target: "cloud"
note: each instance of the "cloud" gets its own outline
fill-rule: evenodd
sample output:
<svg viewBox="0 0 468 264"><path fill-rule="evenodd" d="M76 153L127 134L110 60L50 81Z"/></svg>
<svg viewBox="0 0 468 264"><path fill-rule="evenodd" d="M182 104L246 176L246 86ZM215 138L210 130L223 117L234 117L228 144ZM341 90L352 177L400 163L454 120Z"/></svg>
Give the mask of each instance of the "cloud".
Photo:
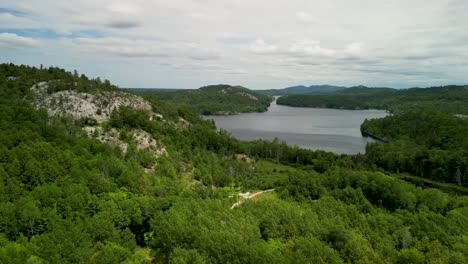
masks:
<svg viewBox="0 0 468 264"><path fill-rule="evenodd" d="M259 54L266 54L283 56L296 57L320 57L343 58L359 56L364 54L364 50L361 44L356 42L348 44L345 48L339 49L326 48L321 45L319 41L311 40L305 40L289 43L282 46L264 43L266 42L262 39L258 39L248 48L251 52Z"/></svg>
<svg viewBox="0 0 468 264"><path fill-rule="evenodd" d="M12 48L16 49L21 48L30 48L39 46L39 41L35 39L19 36L15 34L9 33L0 33L0 46L7 48Z"/></svg>
<svg viewBox="0 0 468 264"><path fill-rule="evenodd" d="M365 52L363 47L361 43L353 42L355 43L352 43L348 44L344 50L344 53L351 56L356 56L363 55L364 51Z"/></svg>
<svg viewBox="0 0 468 264"><path fill-rule="evenodd" d="M37 28L41 25L39 25L32 20L26 17L24 17L16 16L10 13L0 13L0 29L3 28L10 28L8 29L15 28Z"/></svg>
<svg viewBox="0 0 468 264"><path fill-rule="evenodd" d="M105 25L111 28L122 29L127 29L136 27L140 26L140 23L136 21L126 20L111 20L107 22L106 21Z"/></svg>
<svg viewBox="0 0 468 264"><path fill-rule="evenodd" d="M72 42L75 48L89 53L102 54L102 53L118 57L135 58L152 58L156 57L165 58L181 58L204 61L209 60L215 60L220 57L219 53L214 50L202 47L193 43L179 43L175 45L161 41L149 40L133 40L122 38L105 37L103 38L75 38Z"/></svg>
<svg viewBox="0 0 468 264"><path fill-rule="evenodd" d="M110 13L108 14L102 14L98 16L94 17L85 16L81 15L74 16L74 21L79 27L90 28L101 28L106 29L104 28L117 29L123 29L127 30L129 29L141 27L143 23L142 23L138 17L135 17L126 15L122 15L118 13Z"/></svg>
<svg viewBox="0 0 468 264"><path fill-rule="evenodd" d="M218 34L217 39L216 37L218 43L219 42L224 44L235 45L242 44L246 44L250 43L256 39L250 36L239 34L228 32L222 32Z"/></svg>
<svg viewBox="0 0 468 264"><path fill-rule="evenodd" d="M189 58L196 60L204 61L209 60L214 60L219 58L219 55L212 53L208 51L198 51L194 53L196 54L190 55L189 54Z"/></svg>
<svg viewBox="0 0 468 264"><path fill-rule="evenodd" d="M312 22L312 17L308 14L304 12L296 12L296 15L295 13L296 18L299 22L308 23Z"/></svg>
<svg viewBox="0 0 468 264"><path fill-rule="evenodd" d="M11 7L6 9L9 10L14 10L14 12L16 12L20 14L31 14L37 11L37 8L33 3L25 1L14 1L14 4L5 3Z"/></svg>
<svg viewBox="0 0 468 264"><path fill-rule="evenodd" d="M291 45L292 46L288 48L287 52L293 55L298 56L335 56L338 52L335 50L321 47L319 42L317 41L303 41L301 42L295 43Z"/></svg>
<svg viewBox="0 0 468 264"><path fill-rule="evenodd" d="M263 39L259 38L254 43L250 45L249 50L253 52L253 53L262 54L268 54L275 53L279 50L277 46L273 45L267 44Z"/></svg>
<svg viewBox="0 0 468 264"><path fill-rule="evenodd" d="M73 41L76 48L87 52L94 53L103 53L120 57L138 58L140 57L144 58L153 57L165 57L169 56L167 52L163 49L159 47L158 43L150 41L135 40L131 40L120 38L78 38Z"/></svg>
<svg viewBox="0 0 468 264"><path fill-rule="evenodd" d="M27 15L27 13L22 11L8 8L0 8L0 14L9 14L16 17L23 17Z"/></svg>
<svg viewBox="0 0 468 264"><path fill-rule="evenodd" d="M247 70L238 68L236 69L228 69L221 71L226 74L239 75L247 74L248 72Z"/></svg>
<svg viewBox="0 0 468 264"><path fill-rule="evenodd" d="M47 29L37 28L23 28L21 29L14 28L10 29L0 29L0 33L8 33L27 38L34 39L54 39L59 37L59 36L55 31Z"/></svg>
<svg viewBox="0 0 468 264"><path fill-rule="evenodd" d="M108 8L109 12L108 16L104 24L109 27L119 29L128 29L138 27L142 25L138 16L141 11L139 7L131 3L113 3Z"/></svg>
<svg viewBox="0 0 468 264"><path fill-rule="evenodd" d="M144 87L156 84L168 87L192 87L209 83L230 81L254 88L278 88L289 85L292 79L310 84L315 82L348 85L355 84L401 86L407 85L442 84L441 76L452 83L468 82L468 45L465 26L468 22L466 14L468 3L463 0L394 0L390 1L294 0L287 1L251 0L222 1L212 0L174 0L169 2L161 0L99 0L64 1L48 0L35 1L21 0L4 0L0 9L0 33L7 34L1 36L1 56L13 62L38 64L53 60L49 54L56 54L55 65L66 67L74 63L90 75L98 75L100 66L109 78L124 86L138 85ZM26 58L10 47L20 47L30 51ZM184 71L183 78L174 78L180 71ZM173 65L196 65L192 67L177 67ZM425 69L416 74L410 69Z"/></svg>

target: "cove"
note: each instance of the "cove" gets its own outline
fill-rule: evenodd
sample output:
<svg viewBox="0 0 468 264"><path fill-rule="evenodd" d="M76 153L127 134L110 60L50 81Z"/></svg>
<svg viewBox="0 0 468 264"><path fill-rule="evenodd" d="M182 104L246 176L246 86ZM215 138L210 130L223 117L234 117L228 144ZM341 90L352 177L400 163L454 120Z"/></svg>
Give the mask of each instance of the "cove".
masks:
<svg viewBox="0 0 468 264"><path fill-rule="evenodd" d="M340 154L351 154L364 153L366 144L375 140L361 135L360 128L360 124L366 119L385 117L388 113L382 110L347 110L316 108L311 108L293 107L278 105L274 101L267 111L262 113L248 113L226 116L205 116L204 119L213 119L218 129L223 129L229 132L235 137L241 140L247 140L266 139L271 140L276 137L290 145L296 145L303 148L328 151Z"/></svg>

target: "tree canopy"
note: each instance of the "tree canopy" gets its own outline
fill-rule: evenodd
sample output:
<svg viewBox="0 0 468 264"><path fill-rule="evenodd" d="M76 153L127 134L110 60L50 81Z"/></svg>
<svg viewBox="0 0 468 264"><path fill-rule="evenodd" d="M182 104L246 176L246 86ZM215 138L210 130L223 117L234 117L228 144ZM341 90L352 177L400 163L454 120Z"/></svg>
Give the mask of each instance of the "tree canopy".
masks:
<svg viewBox="0 0 468 264"><path fill-rule="evenodd" d="M164 91L148 89L127 89L127 91L149 98L157 99L179 104L183 103L191 107L200 114L207 115L213 114L222 115L250 112L262 112L266 111L271 102L272 98L266 95L261 94L240 86L220 85L211 85L197 89L170 91Z"/></svg>
<svg viewBox="0 0 468 264"><path fill-rule="evenodd" d="M400 178L400 174L372 159L386 154L349 156L292 147L278 140L243 142L237 140L224 131L217 131L212 122L204 120L189 107L152 99L153 108L164 116L164 120L154 119L148 111L129 108L116 109L102 125L104 130L121 132L119 139L129 144L126 150L101 142L83 131L84 124L67 116L61 117L49 115L46 109L35 109L28 100L28 90L36 82L76 78L60 69L57 77L46 69L2 64L0 71L0 263L465 263L468 258L468 196L447 190L415 185ZM388 139L392 143L377 146L390 146L400 140L411 140L435 155L438 151L455 152L466 143L465 121L441 114L405 114L363 123L363 128ZM134 129L141 129L163 143L168 153L158 156L137 148L136 143L127 135ZM240 206L231 209L232 205L242 199L237 193L265 189L275 190L244 201ZM84 87L93 87L94 80L83 81ZM443 165L453 161L443 158L438 161ZM432 127L436 122L442 124L438 131ZM180 117L189 123L180 126ZM72 84L65 89L80 89ZM465 168L460 168L460 174L464 176Z"/></svg>
<svg viewBox="0 0 468 264"><path fill-rule="evenodd" d="M447 86L424 88L397 89L383 88L378 88L356 87L349 88L335 92L323 94L296 94L281 96L277 101L278 104L300 107L332 108L343 109L380 109L387 110L393 113L400 113L410 111L433 111L456 114L468 114L468 90L466 86L459 86L451 85Z"/></svg>

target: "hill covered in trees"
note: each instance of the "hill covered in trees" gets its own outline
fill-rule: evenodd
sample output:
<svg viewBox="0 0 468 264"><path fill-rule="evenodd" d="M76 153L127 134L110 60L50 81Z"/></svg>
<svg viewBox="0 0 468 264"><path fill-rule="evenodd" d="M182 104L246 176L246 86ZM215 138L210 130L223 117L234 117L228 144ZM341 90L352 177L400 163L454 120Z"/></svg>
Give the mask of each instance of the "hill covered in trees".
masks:
<svg viewBox="0 0 468 264"><path fill-rule="evenodd" d="M212 85L190 90L165 91L146 89L127 89L129 92L146 97L179 103L184 103L192 107L201 114L206 115L214 114L217 115L225 115L249 112L261 112L266 111L272 99L269 96L261 94L240 86L220 85Z"/></svg>
<svg viewBox="0 0 468 264"><path fill-rule="evenodd" d="M464 86L443 86L441 87L402 89L355 87L346 89L332 93L322 94L287 95L278 98L277 103L279 104L300 107L334 108L341 109L381 109L396 113L397 112L415 111L419 110L424 111L438 111L447 113L464 114L468 114L468 87Z"/></svg>
<svg viewBox="0 0 468 264"><path fill-rule="evenodd" d="M370 164L374 164L389 171L396 172L407 172L420 177L441 182L445 182L468 186L468 119L438 112L428 112L418 111L394 115L379 119L366 120L361 126L362 134L369 134L384 139L389 144L369 144L366 149L366 154Z"/></svg>
<svg viewBox="0 0 468 264"><path fill-rule="evenodd" d="M400 174L374 164L364 155L351 156L301 149L289 146L276 140L243 142L216 128L186 105L169 101L135 98L98 79L93 79L52 67L43 69L9 64L0 64L0 263L322 263L465 263L468 258L468 196L415 185L399 179ZM400 132L392 132L393 118L362 125L367 129L392 141L400 138ZM109 107L110 115L94 114L100 117L74 115L81 107L69 105L72 101L87 107ZM440 139L425 132L428 139L417 143L450 149L453 141L445 138L459 133L442 134ZM232 205L242 199L238 192L275 189L251 199L232 209ZM400 122L401 138L414 137L414 132L405 122L410 116ZM34 89L40 82L46 91L38 102ZM457 132L460 128L449 119L444 126ZM442 117L430 115L419 120L439 121ZM114 102L135 102L113 108ZM50 89L55 83L61 83L60 89ZM59 97L69 93L72 97ZM98 100L104 94L106 100Z"/></svg>
<svg viewBox="0 0 468 264"><path fill-rule="evenodd" d="M256 90L256 92L263 94L265 94L271 96L279 96L293 94L297 94L318 93L326 93L333 92L341 90L348 88L346 87L327 85L313 85L309 86L299 85L298 86L294 86L281 89Z"/></svg>

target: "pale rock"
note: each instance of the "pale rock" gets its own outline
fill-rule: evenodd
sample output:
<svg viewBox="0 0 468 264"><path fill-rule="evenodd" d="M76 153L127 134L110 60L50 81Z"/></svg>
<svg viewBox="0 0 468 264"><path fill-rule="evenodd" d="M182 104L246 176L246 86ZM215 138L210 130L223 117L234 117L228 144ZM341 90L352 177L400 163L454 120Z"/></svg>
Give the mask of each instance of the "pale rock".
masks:
<svg viewBox="0 0 468 264"><path fill-rule="evenodd" d="M48 94L47 91L48 86L47 82L42 82L33 86L31 90L33 97L33 102L36 107L44 107L48 109L49 114L58 116L71 115L76 119L85 118L95 118L99 123L109 119L111 112L122 107L129 107L134 109L151 111L152 107L149 102L138 96L124 92L118 91L99 91L93 94L69 90L60 91L52 94Z"/></svg>

